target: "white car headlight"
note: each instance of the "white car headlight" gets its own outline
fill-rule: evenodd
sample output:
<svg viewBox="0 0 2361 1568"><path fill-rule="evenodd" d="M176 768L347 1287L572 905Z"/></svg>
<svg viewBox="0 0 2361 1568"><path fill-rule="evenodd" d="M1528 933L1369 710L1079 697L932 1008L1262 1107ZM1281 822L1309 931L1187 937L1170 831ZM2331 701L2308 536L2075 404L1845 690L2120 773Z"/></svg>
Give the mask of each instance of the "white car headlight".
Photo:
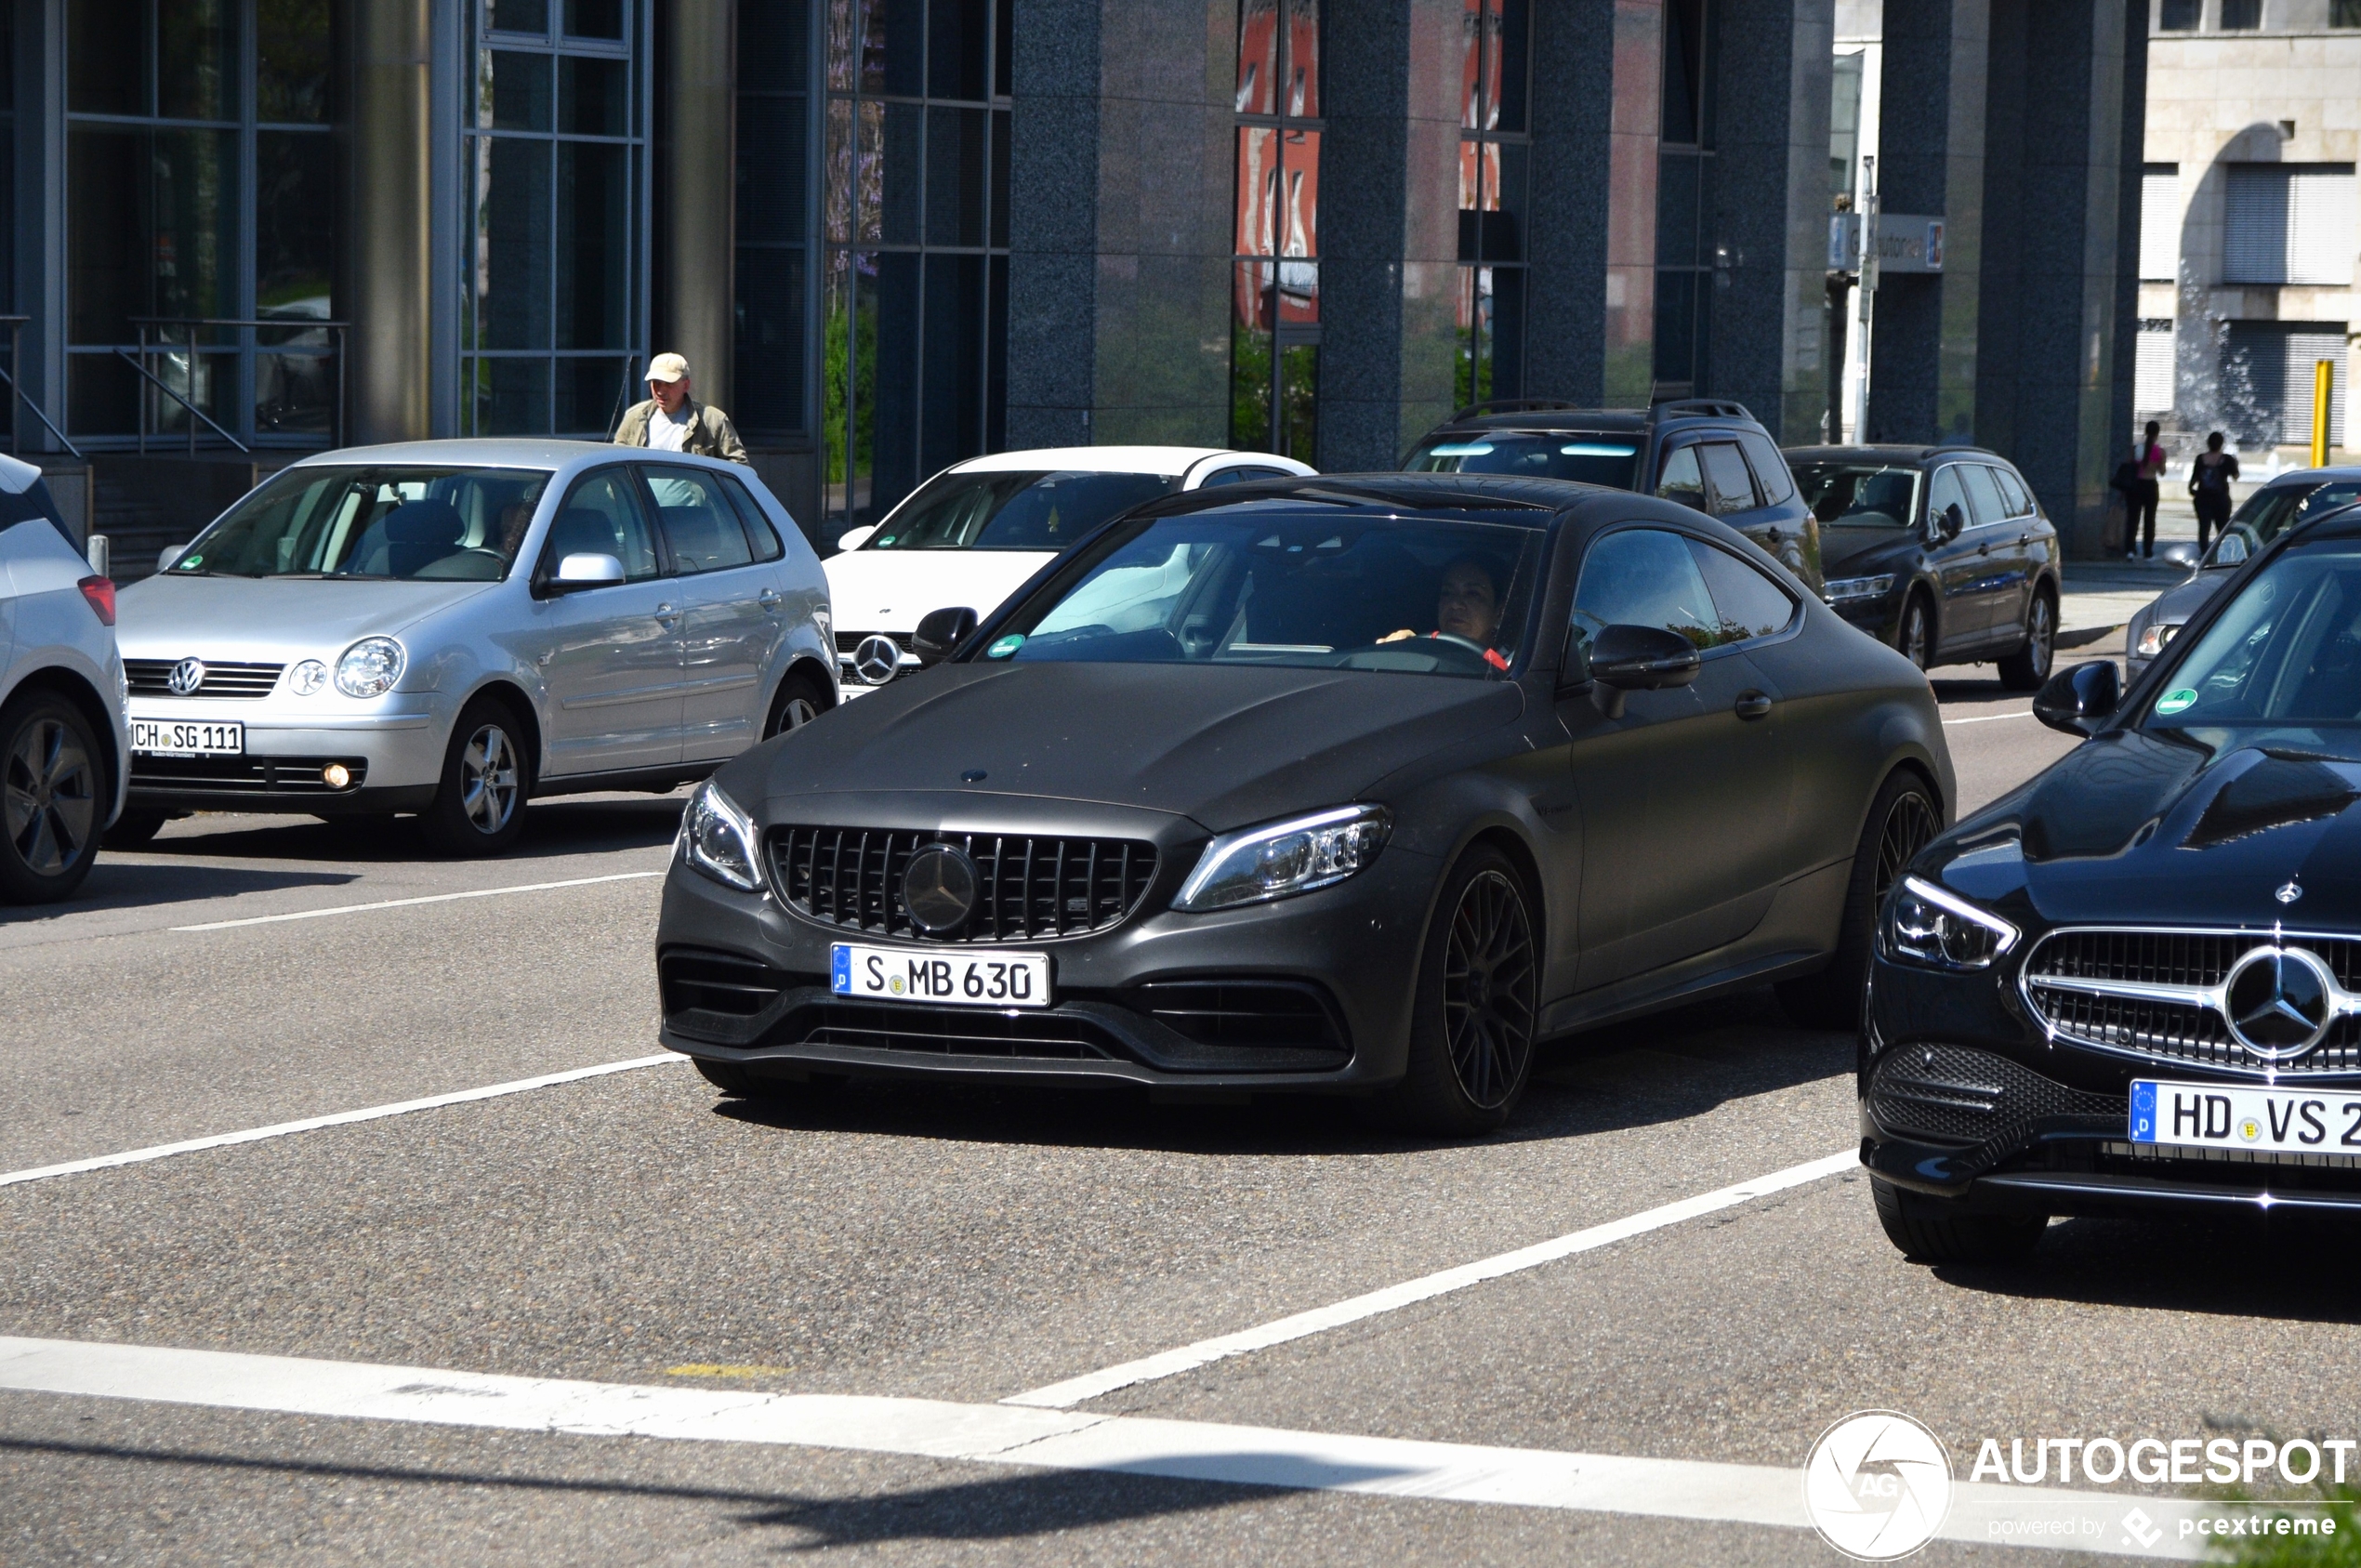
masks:
<svg viewBox="0 0 2361 1568"><path fill-rule="evenodd" d="M1830 580L1826 583L1826 597L1828 602L1835 603L1871 599L1881 597L1890 591L1895 579L1893 573L1880 575Z"/></svg>
<svg viewBox="0 0 2361 1568"><path fill-rule="evenodd" d="M2138 628L2133 644L2135 656L2143 658L2155 658L2182 628L2180 624L2151 621Z"/></svg>
<svg viewBox="0 0 2361 1568"><path fill-rule="evenodd" d="M391 638L371 637L355 643L342 654L336 667L335 683L338 691L350 697L365 699L378 697L391 690L401 679L406 664L406 654L401 643Z"/></svg>
<svg viewBox="0 0 2361 1568"><path fill-rule="evenodd" d="M1892 895L1884 919L1882 936L1887 955L1946 970L1976 970L1985 968L2015 945L2021 932L2011 923L1943 889L1914 876L1906 876Z"/></svg>
<svg viewBox="0 0 2361 1568"><path fill-rule="evenodd" d="M1222 836L1210 844L1174 901L1176 910L1206 911L1286 897L1339 882L1365 868L1375 858L1390 833L1391 813L1384 806L1364 805L1338 808Z"/></svg>
<svg viewBox="0 0 2361 1568"><path fill-rule="evenodd" d="M296 664L288 673L288 684L291 692L297 696L310 696L317 694L328 682L329 671L322 661L307 659Z"/></svg>
<svg viewBox="0 0 2361 1568"><path fill-rule="evenodd" d="M758 891L762 887L756 847L757 834L751 821L716 784L708 780L696 789L684 810L678 843L679 854L694 870L740 891Z"/></svg>

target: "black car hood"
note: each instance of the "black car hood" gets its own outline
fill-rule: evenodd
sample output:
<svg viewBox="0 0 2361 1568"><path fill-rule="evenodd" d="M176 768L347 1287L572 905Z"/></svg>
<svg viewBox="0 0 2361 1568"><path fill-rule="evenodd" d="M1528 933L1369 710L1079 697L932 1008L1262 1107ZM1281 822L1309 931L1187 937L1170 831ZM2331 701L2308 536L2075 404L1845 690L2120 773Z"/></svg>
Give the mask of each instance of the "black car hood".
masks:
<svg viewBox="0 0 2361 1568"><path fill-rule="evenodd" d="M1920 539L1914 530L1883 526L1839 525L1823 522L1819 528L1823 570L1828 577L1867 575L1876 568L1900 568L1909 563L1920 550Z"/></svg>
<svg viewBox="0 0 2361 1568"><path fill-rule="evenodd" d="M1972 898L2001 904L2025 898L2046 922L2361 928L2361 765L2275 747L2242 747L2216 755L2193 743L2128 731L2089 743L1947 837L1937 861L1943 881ZM2277 896L2290 882L2302 891L2291 901Z"/></svg>
<svg viewBox="0 0 2361 1568"><path fill-rule="evenodd" d="M1380 779L1442 749L1514 721L1523 711L1523 692L1510 681L1285 667L1047 663L944 665L848 704L771 749L767 790L774 801L812 794L868 790L966 791L1102 802L1184 814L1213 832L1349 801Z"/></svg>

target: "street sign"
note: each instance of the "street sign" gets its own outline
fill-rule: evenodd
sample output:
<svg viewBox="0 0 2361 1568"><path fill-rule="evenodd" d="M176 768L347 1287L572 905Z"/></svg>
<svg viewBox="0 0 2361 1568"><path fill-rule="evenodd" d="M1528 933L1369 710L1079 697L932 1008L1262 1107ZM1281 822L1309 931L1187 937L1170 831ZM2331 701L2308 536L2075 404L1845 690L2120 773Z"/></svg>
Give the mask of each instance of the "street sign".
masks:
<svg viewBox="0 0 2361 1568"><path fill-rule="evenodd" d="M1879 270L1893 273L1924 274L1941 273L1944 264L1945 219L1923 215L1880 213L1876 217L1879 240L1876 258ZM1861 239L1863 215L1858 213L1830 214L1827 267L1831 271L1858 271L1862 266Z"/></svg>

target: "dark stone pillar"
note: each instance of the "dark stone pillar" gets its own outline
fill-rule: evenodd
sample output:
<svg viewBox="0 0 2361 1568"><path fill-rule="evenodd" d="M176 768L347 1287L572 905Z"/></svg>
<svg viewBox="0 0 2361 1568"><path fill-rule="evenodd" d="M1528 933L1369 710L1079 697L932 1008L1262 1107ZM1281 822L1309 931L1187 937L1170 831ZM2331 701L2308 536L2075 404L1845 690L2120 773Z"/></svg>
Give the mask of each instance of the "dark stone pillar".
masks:
<svg viewBox="0 0 2361 1568"><path fill-rule="evenodd" d="M658 17L664 34L660 107L662 125L656 151L656 272L665 282L651 353L679 352L689 361L697 398L728 411L735 408L732 301L735 197L732 178L733 160L735 6L732 0L674 0ZM786 171L763 170L763 178L779 178Z"/></svg>
<svg viewBox="0 0 2361 1568"><path fill-rule="evenodd" d="M1616 54L1598 42L1614 34L1615 0L1537 0L1534 9L1531 181L1526 229L1527 258L1526 392L1594 405L1603 400L1606 306L1604 288L1610 214L1609 158Z"/></svg>
<svg viewBox="0 0 2361 1568"><path fill-rule="evenodd" d="M431 67L434 29L430 0L357 0L352 14L350 208L352 225L350 256L350 441L359 443L428 438L432 432L431 280L435 227L431 222Z"/></svg>
<svg viewBox="0 0 2361 1568"><path fill-rule="evenodd" d="M1012 447L1129 441L1226 444L1236 0L1021 0L1014 31L1008 444Z"/></svg>
<svg viewBox="0 0 2361 1568"><path fill-rule="evenodd" d="M1867 440L1885 441L1967 441L1974 438L1985 196L1990 0L1886 0L1878 180L1882 211L1939 217L1945 220L1945 270L1939 274L1881 274L1873 320Z"/></svg>

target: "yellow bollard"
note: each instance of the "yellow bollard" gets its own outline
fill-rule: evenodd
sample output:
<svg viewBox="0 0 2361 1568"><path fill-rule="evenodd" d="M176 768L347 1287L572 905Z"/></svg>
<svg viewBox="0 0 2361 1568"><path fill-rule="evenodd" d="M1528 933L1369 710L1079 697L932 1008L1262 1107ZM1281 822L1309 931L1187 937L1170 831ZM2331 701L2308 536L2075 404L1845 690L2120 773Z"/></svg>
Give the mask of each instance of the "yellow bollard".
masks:
<svg viewBox="0 0 2361 1568"><path fill-rule="evenodd" d="M2329 427L2333 384L2333 362L2327 358L2315 361L2314 400L2309 466L2317 468L2328 466L2330 444Z"/></svg>

